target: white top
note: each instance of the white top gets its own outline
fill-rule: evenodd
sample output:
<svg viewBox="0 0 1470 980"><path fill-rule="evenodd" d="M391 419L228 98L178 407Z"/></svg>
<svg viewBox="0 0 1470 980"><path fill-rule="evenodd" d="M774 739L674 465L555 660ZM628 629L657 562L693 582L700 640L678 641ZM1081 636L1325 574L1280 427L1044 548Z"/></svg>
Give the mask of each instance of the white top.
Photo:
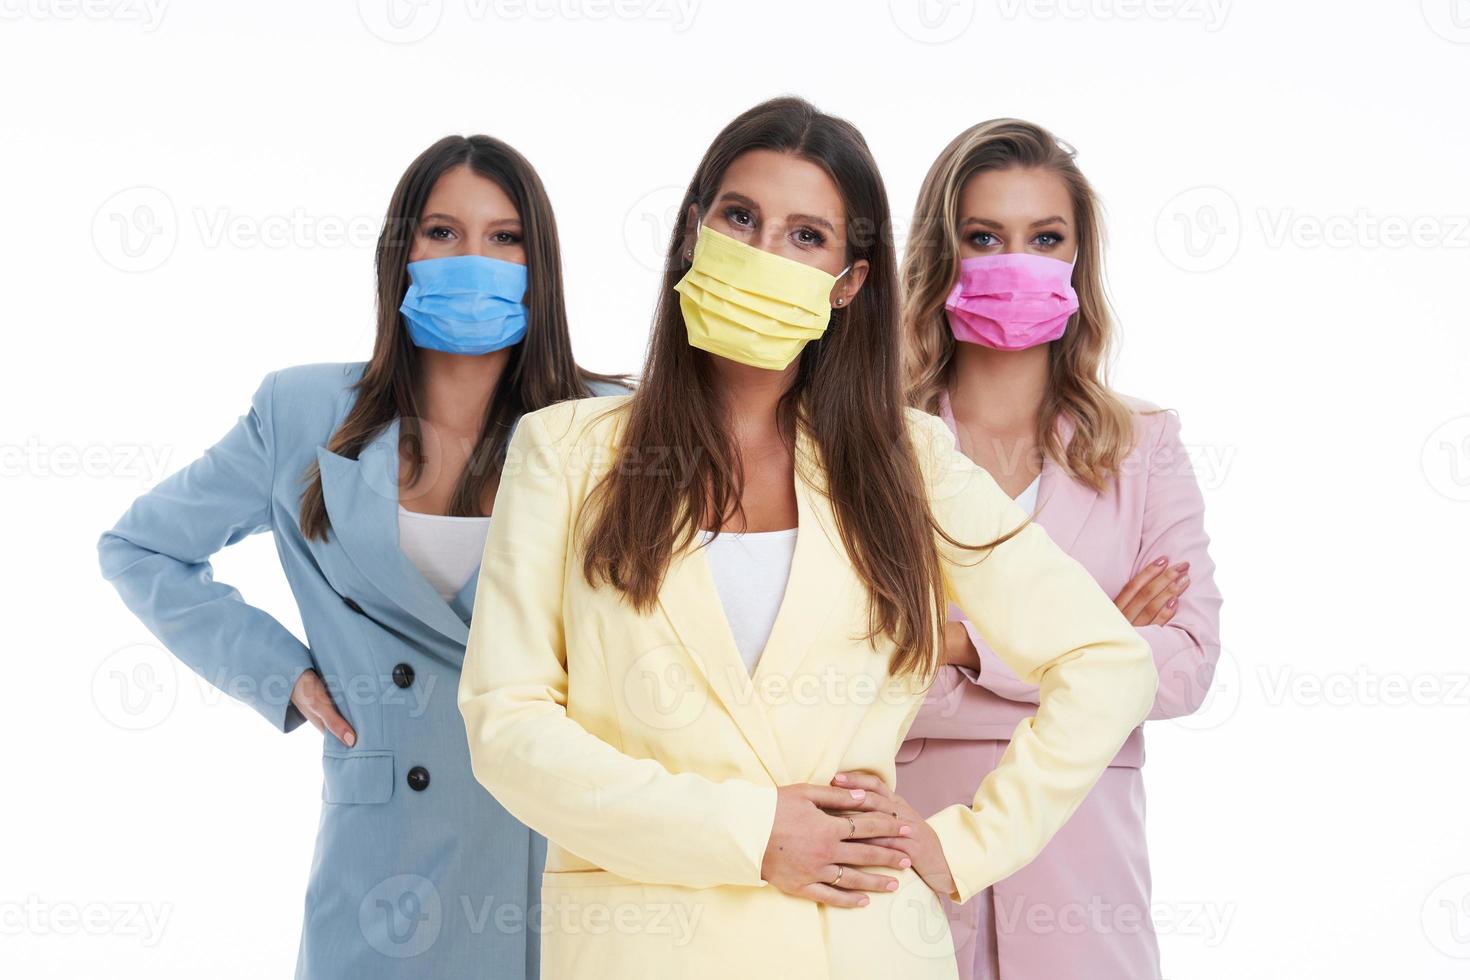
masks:
<svg viewBox="0 0 1470 980"><path fill-rule="evenodd" d="M407 510L400 503L398 509L399 548L418 569L446 602L452 601L478 570L482 557L491 518L423 514Z"/></svg>
<svg viewBox="0 0 1470 980"><path fill-rule="evenodd" d="M763 532L721 533L711 541L711 531L700 531L700 538L734 640L749 673L753 673L772 629L784 596L793 558L798 528Z"/></svg>
<svg viewBox="0 0 1470 980"><path fill-rule="evenodd" d="M1016 502L1026 510L1028 514L1034 514L1039 490L1039 475L1015 498Z"/></svg>

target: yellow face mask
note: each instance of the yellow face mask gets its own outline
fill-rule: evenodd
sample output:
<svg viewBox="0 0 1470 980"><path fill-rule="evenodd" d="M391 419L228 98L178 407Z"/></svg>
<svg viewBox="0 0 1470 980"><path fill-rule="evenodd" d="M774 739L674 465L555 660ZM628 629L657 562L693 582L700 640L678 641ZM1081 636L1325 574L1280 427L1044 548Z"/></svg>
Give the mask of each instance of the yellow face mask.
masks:
<svg viewBox="0 0 1470 980"><path fill-rule="evenodd" d="M693 251L691 267L674 288L680 295L680 305L691 346L749 365L770 370L784 370L799 354L807 342L823 335L831 316L830 295L835 284L848 269L836 276L799 262L761 250L701 225Z"/></svg>

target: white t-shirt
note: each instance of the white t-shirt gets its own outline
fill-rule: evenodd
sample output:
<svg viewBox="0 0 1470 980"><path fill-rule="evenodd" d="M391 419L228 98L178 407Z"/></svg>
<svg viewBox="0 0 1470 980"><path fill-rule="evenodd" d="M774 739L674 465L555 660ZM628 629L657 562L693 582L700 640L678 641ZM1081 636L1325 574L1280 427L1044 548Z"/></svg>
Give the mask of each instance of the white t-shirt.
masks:
<svg viewBox="0 0 1470 980"><path fill-rule="evenodd" d="M1039 490L1039 475L1014 499L1029 514L1034 514Z"/></svg>
<svg viewBox="0 0 1470 980"><path fill-rule="evenodd" d="M722 533L712 540L710 531L700 531L700 538L734 640L749 673L753 673L772 629L785 593L793 558L798 528L764 532Z"/></svg>
<svg viewBox="0 0 1470 980"><path fill-rule="evenodd" d="M452 601L479 568L491 518L423 514L407 510L400 504L398 510L399 548L418 569L446 602Z"/></svg>

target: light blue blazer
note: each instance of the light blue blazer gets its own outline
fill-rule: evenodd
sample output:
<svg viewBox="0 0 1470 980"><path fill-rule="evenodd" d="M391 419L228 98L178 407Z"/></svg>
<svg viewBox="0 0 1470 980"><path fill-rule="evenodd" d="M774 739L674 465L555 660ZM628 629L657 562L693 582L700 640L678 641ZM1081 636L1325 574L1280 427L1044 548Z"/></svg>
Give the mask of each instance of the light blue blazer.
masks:
<svg viewBox="0 0 1470 980"><path fill-rule="evenodd" d="M448 604L398 548L398 420L385 427L354 461L323 448L348 413L366 362L299 365L267 374L238 424L202 456L137 499L98 544L102 573L159 641L208 682L250 705L279 730L290 732L305 720L288 699L300 672L315 666L358 738L352 749L328 734L322 744L322 815L310 874L296 976L312 980L400 978L537 978L540 968L537 929L545 840L510 816L473 777L456 694L478 575ZM210 556L223 547L270 530L302 617L307 644L211 573ZM312 461L319 463L331 531L327 542L305 540L298 519L302 479ZM598 383L596 394L620 394L622 386Z"/></svg>

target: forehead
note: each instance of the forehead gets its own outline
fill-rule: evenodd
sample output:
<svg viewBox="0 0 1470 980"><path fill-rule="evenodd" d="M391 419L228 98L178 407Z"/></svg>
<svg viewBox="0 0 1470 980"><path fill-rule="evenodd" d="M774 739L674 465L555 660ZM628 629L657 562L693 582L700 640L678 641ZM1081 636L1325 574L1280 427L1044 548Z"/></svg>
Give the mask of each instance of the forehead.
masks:
<svg viewBox="0 0 1470 980"><path fill-rule="evenodd" d="M424 213L441 212L467 220L484 219L500 219L518 216L514 204L503 188L496 182L473 172L469 167L461 165L446 171L437 179L425 203Z"/></svg>
<svg viewBox="0 0 1470 980"><path fill-rule="evenodd" d="M959 219L981 218L1004 223L1011 221L1030 221L1058 214L1071 223L1073 218L1071 197L1065 181L1054 171L1014 167L1002 170L986 171L969 176L962 187L959 202Z"/></svg>
<svg viewBox="0 0 1470 980"><path fill-rule="evenodd" d="M736 157L725 171L716 194L716 202L727 193L738 194L755 202L765 220L781 220L792 214L803 214L825 218L835 226L840 226L846 217L841 195L834 181L820 165L790 153L764 149L748 150Z"/></svg>

